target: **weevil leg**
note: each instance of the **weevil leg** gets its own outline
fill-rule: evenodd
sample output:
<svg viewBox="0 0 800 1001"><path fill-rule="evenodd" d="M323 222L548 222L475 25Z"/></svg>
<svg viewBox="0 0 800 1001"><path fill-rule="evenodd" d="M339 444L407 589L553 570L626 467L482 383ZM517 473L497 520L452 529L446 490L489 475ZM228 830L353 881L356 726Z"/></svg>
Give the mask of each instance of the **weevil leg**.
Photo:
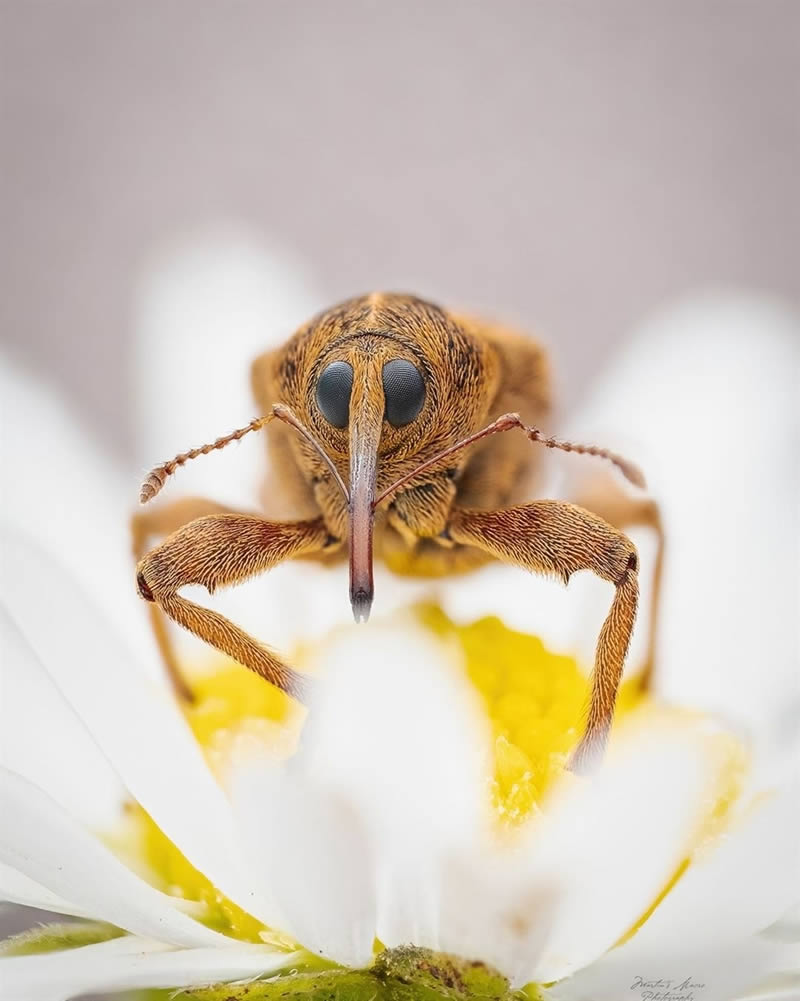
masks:
<svg viewBox="0 0 800 1001"><path fill-rule="evenodd" d="M656 545L651 572L651 587L648 629L644 663L638 677L639 683L645 692L651 688L655 668L665 544L665 535L659 507L653 498L633 496L622 488L613 477L599 476L581 485L572 501L589 510L620 530L640 526L650 529L654 533ZM646 560L642 562L642 574L647 570Z"/></svg>
<svg viewBox="0 0 800 1001"><path fill-rule="evenodd" d="M239 514L221 514L199 518L180 528L144 557L137 566L137 584L142 597L158 606L175 622L298 700L303 701L308 685L307 679L286 665L270 650L222 615L188 600L178 593L183 586L201 584L211 592L218 588L242 582L289 558L322 550L329 544L329 534L322 518L291 523L271 522L258 517Z"/></svg>
<svg viewBox="0 0 800 1001"><path fill-rule="evenodd" d="M202 516L234 512L226 506L205 498L189 497L138 510L131 515L130 527L133 556L137 564L146 554L153 540L158 537L162 538L176 531L190 522ZM149 603L148 610L153 634L172 688L178 698L191 703L194 698L193 692L182 674L164 613L157 603Z"/></svg>
<svg viewBox="0 0 800 1001"><path fill-rule="evenodd" d="M561 501L538 501L504 510L485 511L455 508L447 530L454 541L482 549L498 559L512 563L534 572L557 576L566 583L574 572L585 569L614 584L615 594L597 643L587 721L584 733L570 760L570 769L584 771L602 753L613 718L615 702L636 613L638 598L638 557L634 546L625 535L589 511Z"/></svg>

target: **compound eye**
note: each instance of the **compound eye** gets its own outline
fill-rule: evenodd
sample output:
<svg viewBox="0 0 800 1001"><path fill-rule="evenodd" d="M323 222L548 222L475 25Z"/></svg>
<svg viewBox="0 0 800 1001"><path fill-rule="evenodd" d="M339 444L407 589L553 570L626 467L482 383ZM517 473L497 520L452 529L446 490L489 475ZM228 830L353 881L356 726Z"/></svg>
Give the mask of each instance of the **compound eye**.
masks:
<svg viewBox="0 0 800 1001"><path fill-rule="evenodd" d="M409 424L418 416L423 406L426 394L424 381L420 371L410 362L400 358L387 362L383 369L382 378L386 411L386 418L393 427L400 427Z"/></svg>
<svg viewBox="0 0 800 1001"><path fill-rule="evenodd" d="M318 379L316 393L317 405L325 418L333 427L342 428L347 426L349 419L349 409L353 380L353 367L345 361L338 361L332 363L325 368Z"/></svg>

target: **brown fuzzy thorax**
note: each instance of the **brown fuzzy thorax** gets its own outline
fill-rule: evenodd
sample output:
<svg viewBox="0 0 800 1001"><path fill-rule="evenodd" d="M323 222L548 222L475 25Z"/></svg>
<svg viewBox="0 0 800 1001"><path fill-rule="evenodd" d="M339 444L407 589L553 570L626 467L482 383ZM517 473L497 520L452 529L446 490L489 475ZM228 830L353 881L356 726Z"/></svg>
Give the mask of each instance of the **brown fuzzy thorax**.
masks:
<svg viewBox="0 0 800 1001"><path fill-rule="evenodd" d="M546 412L549 393L544 354L536 343L519 335L484 328L414 296L376 293L346 301L318 315L292 336L285 346L256 360L253 376L254 390L265 412L276 400L287 404L310 429L348 482L349 430L333 428L321 414L315 400L315 387L321 372L334 361L348 361L354 369L353 400L366 396L373 407L382 409L381 371L386 362L396 358L410 360L424 376L426 395L420 416L403 428L394 428L385 420L381 426L376 487L377 494L425 460L473 432L504 409L528 409L528 419L539 420ZM404 523L418 524L420 539L433 534L426 522L439 523L462 488L472 502L491 508L500 496L512 497L520 481L534 468L538 457L524 442L511 440L486 443L495 457L491 470L481 458L488 450L482 443L453 457L448 468L429 475L392 500L392 512L404 511ZM303 497L302 511L321 511L334 537L344 540L347 505L316 451L306 442L278 424L268 430L278 474L272 481L273 487L288 480ZM379 555L391 520L386 510L376 512L376 544ZM508 400L512 382L522 383Z"/></svg>

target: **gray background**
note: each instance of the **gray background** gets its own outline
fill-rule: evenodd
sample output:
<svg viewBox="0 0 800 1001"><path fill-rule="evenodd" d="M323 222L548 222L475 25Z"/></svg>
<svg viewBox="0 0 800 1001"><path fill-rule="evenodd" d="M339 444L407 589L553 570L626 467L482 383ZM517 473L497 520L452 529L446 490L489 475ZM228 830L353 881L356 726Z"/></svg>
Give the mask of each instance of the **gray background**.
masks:
<svg viewBox="0 0 800 1001"><path fill-rule="evenodd" d="M479 308L543 332L555 351L563 399L573 403L610 346L649 310L670 297L713 282L743 286L799 298L800 4L794 0L652 0L367 2L363 0L227 2L128 0L2 2L3 156L0 330L15 359L56 380L112 445L129 457L133 448L130 359L135 283L148 254L163 241L208 221L242 221L303 261L324 303L373 287L406 288L455 305Z"/></svg>
<svg viewBox="0 0 800 1001"><path fill-rule="evenodd" d="M800 114L800 3L792 0L604 0L386 2L137 0L7 0L0 4L3 182L0 191L0 332L12 358L53 383L124 459L133 456L133 343L136 284L145 261L165 240L219 220L247 225L301 261L324 302L375 287L406 288L449 303L488 311L543 332L555 354L563 399L574 403L608 350L647 312L675 296L712 284L736 285L800 299Z"/></svg>

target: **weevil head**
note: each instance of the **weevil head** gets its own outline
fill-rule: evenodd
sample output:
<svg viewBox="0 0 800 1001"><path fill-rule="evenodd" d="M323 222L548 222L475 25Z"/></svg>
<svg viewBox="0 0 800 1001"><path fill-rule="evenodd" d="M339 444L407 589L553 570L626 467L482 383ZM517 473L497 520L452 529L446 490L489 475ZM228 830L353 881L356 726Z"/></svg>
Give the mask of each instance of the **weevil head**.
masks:
<svg viewBox="0 0 800 1001"><path fill-rule="evenodd" d="M281 402L290 405L337 467L349 490L349 502L324 489L316 492L324 513L334 520L346 515L350 550L350 596L356 620L367 619L372 600L372 540L375 496L421 462L474 430L485 418L497 384L497 366L490 348L455 318L437 306L412 296L382 292L348 300L320 314L298 331L276 358L276 382ZM291 442L300 467L310 484L324 483L327 474L317 453L299 438ZM347 511L325 510L338 503L346 505ZM462 455L453 464L465 461Z"/></svg>

